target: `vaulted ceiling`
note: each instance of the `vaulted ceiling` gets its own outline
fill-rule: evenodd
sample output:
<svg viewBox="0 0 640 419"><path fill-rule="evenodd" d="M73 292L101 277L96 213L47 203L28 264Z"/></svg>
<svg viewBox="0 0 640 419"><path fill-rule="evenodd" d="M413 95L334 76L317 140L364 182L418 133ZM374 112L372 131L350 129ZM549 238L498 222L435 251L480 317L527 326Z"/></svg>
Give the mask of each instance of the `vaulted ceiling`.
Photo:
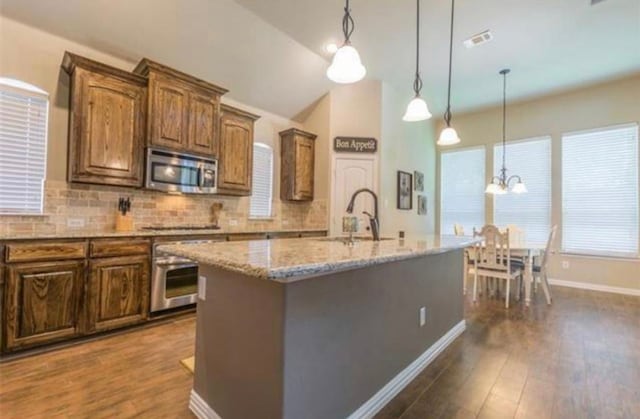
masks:
<svg viewBox="0 0 640 419"><path fill-rule="evenodd" d="M324 74L331 57L324 50L325 43L341 41L340 25L344 0L118 0L76 0L54 1L32 0L1 0L1 14L133 61L146 56L229 88L234 99L290 117L298 113L332 87ZM511 67L509 91L512 101L618 77L640 71L640 0L606 0L593 6L590 0L457 0L454 36L453 111L458 112L499 103L501 96L501 82L497 72L504 67ZM370 78L380 79L406 91L408 100L411 95L415 48L415 0L350 0L356 27L352 40L360 52ZM446 95L450 2L441 0L422 0L421 67L425 83L424 94L433 112L442 113L446 102ZM463 39L487 29L492 31L495 40L475 48L465 49Z"/></svg>

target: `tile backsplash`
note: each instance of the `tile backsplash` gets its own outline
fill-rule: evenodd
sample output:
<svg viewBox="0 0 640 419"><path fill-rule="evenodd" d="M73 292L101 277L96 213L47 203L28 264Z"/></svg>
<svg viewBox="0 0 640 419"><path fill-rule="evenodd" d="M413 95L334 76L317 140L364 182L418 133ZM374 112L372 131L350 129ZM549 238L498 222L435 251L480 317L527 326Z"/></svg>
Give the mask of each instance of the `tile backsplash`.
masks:
<svg viewBox="0 0 640 419"><path fill-rule="evenodd" d="M44 216L0 216L0 236L15 234L54 234L76 229L94 232L108 232L114 229L119 197L131 197L131 212L134 222L134 229L151 225L173 226L178 225L205 225L212 224L214 203L222 203L222 208L219 212L219 225L226 231L256 231L302 229L322 229L327 227L327 201L318 199L307 203L297 203L285 202L275 199L273 203L273 217L269 219L253 220L249 218L249 197L230 197L211 195L171 195L160 192L91 185L70 184L62 181L46 181L45 188Z"/></svg>

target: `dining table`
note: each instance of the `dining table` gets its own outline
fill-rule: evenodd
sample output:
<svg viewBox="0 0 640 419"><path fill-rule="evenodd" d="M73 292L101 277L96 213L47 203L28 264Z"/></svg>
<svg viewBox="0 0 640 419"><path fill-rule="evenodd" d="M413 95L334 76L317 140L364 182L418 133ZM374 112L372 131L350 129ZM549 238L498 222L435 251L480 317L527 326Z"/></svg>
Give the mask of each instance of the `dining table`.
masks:
<svg viewBox="0 0 640 419"><path fill-rule="evenodd" d="M545 250L545 246L540 244L524 242L510 243L510 251L511 259L518 260L522 260L524 266L523 279L525 291L524 300L527 307L529 306L531 301L532 287L534 278L533 273L534 259L542 254ZM468 248L465 253L464 262L464 291L466 294L466 290L469 268L469 264L473 263L469 252L473 252L473 248ZM547 304L551 304L551 297L549 285L545 278L541 278L541 285L546 298Z"/></svg>

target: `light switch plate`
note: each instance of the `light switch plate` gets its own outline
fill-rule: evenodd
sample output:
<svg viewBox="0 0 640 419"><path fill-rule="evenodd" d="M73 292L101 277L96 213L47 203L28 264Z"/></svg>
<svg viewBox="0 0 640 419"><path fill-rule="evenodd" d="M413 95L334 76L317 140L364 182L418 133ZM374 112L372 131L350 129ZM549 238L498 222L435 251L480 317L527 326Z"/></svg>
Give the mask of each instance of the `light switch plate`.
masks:
<svg viewBox="0 0 640 419"><path fill-rule="evenodd" d="M198 299L203 301L206 300L206 284L207 278L204 276L199 276L198 281Z"/></svg>
<svg viewBox="0 0 640 419"><path fill-rule="evenodd" d="M426 323L426 307L421 307L419 313L421 314L419 315L420 319L419 321L420 327L421 327L425 325Z"/></svg>

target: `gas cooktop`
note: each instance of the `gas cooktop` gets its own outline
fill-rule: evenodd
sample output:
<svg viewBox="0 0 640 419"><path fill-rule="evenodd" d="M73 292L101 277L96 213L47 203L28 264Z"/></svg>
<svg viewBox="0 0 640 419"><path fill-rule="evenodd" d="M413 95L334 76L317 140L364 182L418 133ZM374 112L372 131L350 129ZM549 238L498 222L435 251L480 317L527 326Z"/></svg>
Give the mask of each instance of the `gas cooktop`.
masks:
<svg viewBox="0 0 640 419"><path fill-rule="evenodd" d="M174 226L149 226L140 228L143 230L151 231L174 230L217 230L221 228L216 225L204 225L200 226L188 225L176 225Z"/></svg>

